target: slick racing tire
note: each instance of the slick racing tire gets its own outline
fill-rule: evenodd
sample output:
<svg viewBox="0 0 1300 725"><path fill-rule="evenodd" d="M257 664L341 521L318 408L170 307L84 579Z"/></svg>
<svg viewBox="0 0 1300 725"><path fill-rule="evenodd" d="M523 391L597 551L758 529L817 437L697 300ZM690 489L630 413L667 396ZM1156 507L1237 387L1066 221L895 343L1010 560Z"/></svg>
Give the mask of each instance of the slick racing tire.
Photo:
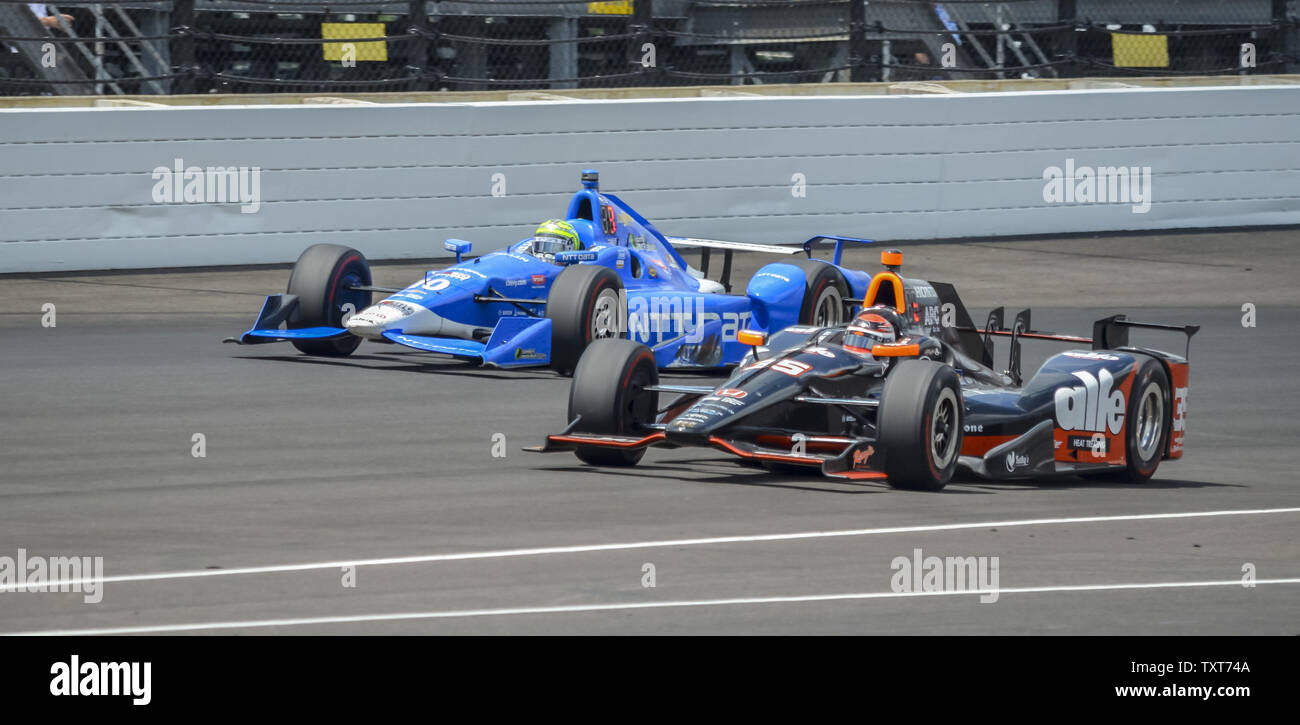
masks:
<svg viewBox="0 0 1300 725"><path fill-rule="evenodd" d="M930 360L901 360L888 376L882 391L878 419L878 444L885 453L885 471L893 488L933 491L941 491L954 474L961 450L963 403L957 375L951 367Z"/></svg>
<svg viewBox="0 0 1300 725"><path fill-rule="evenodd" d="M806 285L798 320L800 325L812 325L820 327L835 325L845 321L846 316L843 302L849 293L848 286L839 270L831 264L819 260L803 259L792 263L804 270Z"/></svg>
<svg viewBox="0 0 1300 725"><path fill-rule="evenodd" d="M1126 407L1125 428L1125 469L1086 474L1082 477L1093 480L1134 483L1144 483L1153 476L1165 452L1172 422L1172 402L1167 374L1159 361L1147 358L1139 367Z"/></svg>
<svg viewBox="0 0 1300 725"><path fill-rule="evenodd" d="M287 324L290 329L318 327L342 327L345 316L359 312L371 304L372 292L352 290L352 286L372 284L371 272L364 256L357 250L334 244L317 244L306 249L296 262L287 287L287 293L298 297L298 308ZM359 345L362 338L349 334L331 339L292 340L292 344L301 352L311 355L335 357L348 357Z"/></svg>
<svg viewBox="0 0 1300 725"><path fill-rule="evenodd" d="M568 408L568 421L582 416L574 432L623 436L638 436L643 434L642 424L654 422L658 407L658 393L644 389L658 383L658 370L653 353L645 345L624 339L604 339L594 341L581 356L574 373ZM575 451L577 457L588 464L612 466L628 466L636 464L644 455L645 449L625 450L578 446Z"/></svg>
<svg viewBox="0 0 1300 725"><path fill-rule="evenodd" d="M606 267L594 265L574 265L563 270L552 285L547 302L547 315L552 321L551 367L562 374L573 372L588 345L596 339L620 337L624 328L620 310L620 293L623 288L621 281L615 272Z"/></svg>

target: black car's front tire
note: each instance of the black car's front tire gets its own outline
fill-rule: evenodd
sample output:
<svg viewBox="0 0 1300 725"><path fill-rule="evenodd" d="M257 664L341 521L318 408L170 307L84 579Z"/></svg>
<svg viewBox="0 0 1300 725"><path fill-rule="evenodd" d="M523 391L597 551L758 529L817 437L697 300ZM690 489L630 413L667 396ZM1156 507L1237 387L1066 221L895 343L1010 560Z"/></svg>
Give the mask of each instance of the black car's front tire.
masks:
<svg viewBox="0 0 1300 725"><path fill-rule="evenodd" d="M573 376L568 409L568 420L582 417L574 432L620 436L638 436L643 434L642 424L653 422L657 412L658 394L644 389L658 383L658 370L653 353L645 345L624 339L595 340L581 356ZM578 446L574 452L580 460L593 465L628 466L636 464L644 455L644 449L628 450L586 446Z"/></svg>
<svg viewBox="0 0 1300 725"><path fill-rule="evenodd" d="M287 287L287 293L298 297L298 307L288 322L288 328L341 327L345 314L358 312L371 304L372 292L350 289L355 286L368 286L372 284L370 269L364 255L355 249L333 244L318 244L307 248L296 262ZM362 339L351 334L329 339L291 340L294 347L305 354L334 357L348 357L359 345Z"/></svg>
<svg viewBox="0 0 1300 725"><path fill-rule="evenodd" d="M901 360L888 376L882 391L877 421L878 443L885 455L885 469L890 485L896 488L941 491L955 472L961 450L963 405L959 382L955 371L949 366L931 360Z"/></svg>

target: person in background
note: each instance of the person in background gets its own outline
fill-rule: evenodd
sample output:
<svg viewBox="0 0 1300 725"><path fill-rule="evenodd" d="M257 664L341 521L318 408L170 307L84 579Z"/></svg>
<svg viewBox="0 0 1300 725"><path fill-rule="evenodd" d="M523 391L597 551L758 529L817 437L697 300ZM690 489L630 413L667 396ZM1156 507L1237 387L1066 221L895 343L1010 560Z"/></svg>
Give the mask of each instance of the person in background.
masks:
<svg viewBox="0 0 1300 725"><path fill-rule="evenodd" d="M55 15L51 15L48 10L46 4L40 3L28 3L29 8L35 13L44 27L49 28L58 28L60 25L60 18L68 24L72 23L74 19L72 15L67 14Z"/></svg>

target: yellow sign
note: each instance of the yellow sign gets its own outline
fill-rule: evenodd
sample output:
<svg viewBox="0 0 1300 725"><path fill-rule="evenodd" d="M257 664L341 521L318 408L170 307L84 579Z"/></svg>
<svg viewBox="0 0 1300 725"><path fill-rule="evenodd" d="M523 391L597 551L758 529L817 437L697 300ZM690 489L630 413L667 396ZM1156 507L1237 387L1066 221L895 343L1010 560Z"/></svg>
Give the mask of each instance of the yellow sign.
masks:
<svg viewBox="0 0 1300 725"><path fill-rule="evenodd" d="M324 59L328 61L388 61L387 43L381 41L354 43L339 42L323 44ZM322 39L376 38L386 36L384 23L321 23Z"/></svg>
<svg viewBox="0 0 1300 725"><path fill-rule="evenodd" d="M1112 33L1112 40L1114 65L1121 67L1169 67L1168 40L1167 36L1154 34L1128 34Z"/></svg>
<svg viewBox="0 0 1300 725"><path fill-rule="evenodd" d="M587 14L622 15L633 15L633 4L634 0L606 0L604 1L587 3Z"/></svg>

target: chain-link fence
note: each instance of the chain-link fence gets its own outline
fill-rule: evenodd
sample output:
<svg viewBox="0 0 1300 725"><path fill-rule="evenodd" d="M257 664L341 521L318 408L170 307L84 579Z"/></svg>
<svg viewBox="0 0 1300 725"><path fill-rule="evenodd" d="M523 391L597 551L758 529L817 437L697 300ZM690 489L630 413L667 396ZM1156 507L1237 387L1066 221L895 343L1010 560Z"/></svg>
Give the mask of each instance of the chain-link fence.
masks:
<svg viewBox="0 0 1300 725"><path fill-rule="evenodd" d="M907 0L459 0L445 2L365 0L128 0L123 2L61 4L0 0L0 94L121 94L295 92L352 92L382 90L547 90L596 87L1117 76L1285 73L1297 69L1297 0L1151 0L1137 4L1123 0L948 0L942 3Z"/></svg>

